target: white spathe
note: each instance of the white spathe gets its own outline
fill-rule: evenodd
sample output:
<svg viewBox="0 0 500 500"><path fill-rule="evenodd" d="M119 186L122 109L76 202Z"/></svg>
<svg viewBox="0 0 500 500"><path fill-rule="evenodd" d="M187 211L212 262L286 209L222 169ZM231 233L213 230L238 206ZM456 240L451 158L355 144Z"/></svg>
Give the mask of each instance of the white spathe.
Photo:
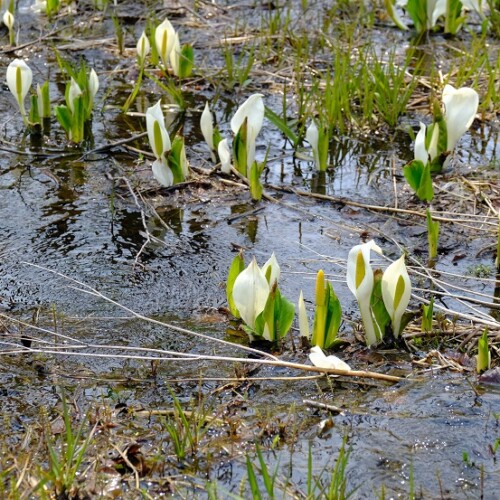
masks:
<svg viewBox="0 0 500 500"><path fill-rule="evenodd" d="M152 167L152 171L155 178L162 186L168 187L172 186L174 181L173 174L165 159L164 158L158 159L153 162Z"/></svg>
<svg viewBox="0 0 500 500"><path fill-rule="evenodd" d="M339 358L333 355L326 356L323 351L319 346L313 346L310 351L309 358L312 364L318 368L333 369L347 371L351 370L350 366Z"/></svg>
<svg viewBox="0 0 500 500"><path fill-rule="evenodd" d="M385 271L382 277L381 285L383 302L391 318L392 328L395 339L399 337L401 326L401 319L409 303L411 294L411 283L405 263L405 257L403 254L399 259L393 262Z"/></svg>
<svg viewBox="0 0 500 500"><path fill-rule="evenodd" d="M174 41L172 49L169 56L171 68L175 76L179 76L180 66L181 48L179 39L177 31L174 34Z"/></svg>
<svg viewBox="0 0 500 500"><path fill-rule="evenodd" d="M219 142L218 147L218 152L221 164L221 170L223 173L230 174L231 172L231 152L228 143L228 139L226 138Z"/></svg>
<svg viewBox="0 0 500 500"><path fill-rule="evenodd" d="M200 121L200 125L201 131L205 141L209 147L212 161L215 162L216 160L214 153L214 143L213 138L214 132L214 128L213 121L214 123L213 115L210 109L208 101L207 101L203 110Z"/></svg>
<svg viewBox="0 0 500 500"><path fill-rule="evenodd" d="M6 25L9 30L12 30L14 23L15 22L13 14L8 10L6 10L4 14L2 19L4 24Z"/></svg>
<svg viewBox="0 0 500 500"><path fill-rule="evenodd" d="M477 92L473 89L468 87L464 87L457 89L450 85L446 85L443 90L442 99L444 110L443 114L447 133L447 151L452 152L461 136L469 129L476 115L478 109L479 99ZM426 139L427 129L426 125L420 122L420 128L415 140L414 149L414 159L422 161L425 165L428 161L432 161L439 155L438 149L439 133L440 133L438 124L434 122L432 134L427 148L426 145ZM449 156L445 161L443 166L447 165L449 161Z"/></svg>
<svg viewBox="0 0 500 500"><path fill-rule="evenodd" d="M240 106L231 120L231 129L236 136L246 119L247 123L247 141L246 145L247 157L247 168L250 169L254 162L255 158L256 138L262 127L265 111L264 103L262 94L253 94Z"/></svg>
<svg viewBox="0 0 500 500"><path fill-rule="evenodd" d="M478 109L479 99L478 93L474 89L467 87L456 89L451 85L445 85L443 90L442 99L445 110L445 118L447 130L447 147L448 151L452 151L460 138L470 127L476 115Z"/></svg>
<svg viewBox="0 0 500 500"><path fill-rule="evenodd" d="M24 104L24 100L31 86L33 77L32 72L28 65L22 59L16 59L10 63L7 69L6 75L6 79L9 90L13 94L17 101L23 117L26 115Z"/></svg>
<svg viewBox="0 0 500 500"><path fill-rule="evenodd" d="M255 321L258 315L264 310L268 297L270 289L264 274L257 264L254 257L246 269L241 272L236 279L233 286L233 299L243 321L251 328L255 328Z"/></svg>
<svg viewBox="0 0 500 500"><path fill-rule="evenodd" d="M180 157L179 160L184 180L185 179L189 176L189 163L187 159L186 152L185 143L183 139L182 146L180 153Z"/></svg>
<svg viewBox="0 0 500 500"><path fill-rule="evenodd" d="M136 48L137 54L141 64L143 64L144 61L147 56L150 52L150 48L151 49L149 40L144 31L143 31L137 43Z"/></svg>
<svg viewBox="0 0 500 500"><path fill-rule="evenodd" d="M426 125L420 121L420 128L415 139L414 150L414 159L421 161L425 166L429 160L429 155L425 145L426 133Z"/></svg>
<svg viewBox="0 0 500 500"><path fill-rule="evenodd" d="M167 67L167 63L169 60L170 54L174 46L175 40L175 30L169 20L165 19L155 30L155 42L158 53L162 61L164 66Z"/></svg>
<svg viewBox="0 0 500 500"><path fill-rule="evenodd" d="M427 29L432 29L436 24L438 18L446 14L447 4L447 0L427 0Z"/></svg>
<svg viewBox="0 0 500 500"><path fill-rule="evenodd" d="M155 156L158 160L162 158L163 155L171 149L171 143L169 135L165 125L164 115L161 109L161 101L159 100L155 105L147 109L146 114L146 123L149 142ZM160 133L160 137L155 137L155 129Z"/></svg>
<svg viewBox="0 0 500 500"><path fill-rule="evenodd" d="M73 77L71 77L69 90L68 93L68 106L71 112L74 113L74 107L75 100L81 96L82 95L82 91L80 87L76 81Z"/></svg>
<svg viewBox="0 0 500 500"><path fill-rule="evenodd" d="M378 341L373 320L370 302L374 284L374 276L373 271L370 265L370 251L373 250L381 254L382 250L372 239L366 243L354 246L349 252L347 262L347 284L350 290L355 296L358 302L365 332L365 338L368 346L374 344Z"/></svg>
<svg viewBox="0 0 500 500"><path fill-rule="evenodd" d="M298 306L298 315L299 327L300 335L309 339L310 337L310 332L309 321L306 308L302 290L301 290L299 295Z"/></svg>
<svg viewBox="0 0 500 500"><path fill-rule="evenodd" d="M314 119L309 126L306 131L306 139L309 143L313 151L314 160L317 168L321 167L320 166L319 159L319 131L316 124Z"/></svg>
<svg viewBox="0 0 500 500"><path fill-rule="evenodd" d="M280 276L280 268L274 252L273 252L271 256L262 267L262 271L265 277L266 275L267 277L268 269L271 268L269 281L269 285L272 287L274 283L278 281Z"/></svg>
<svg viewBox="0 0 500 500"><path fill-rule="evenodd" d="M89 75L88 83L91 98L93 101L93 99L97 93L99 88L99 81L98 76L95 70L92 68Z"/></svg>

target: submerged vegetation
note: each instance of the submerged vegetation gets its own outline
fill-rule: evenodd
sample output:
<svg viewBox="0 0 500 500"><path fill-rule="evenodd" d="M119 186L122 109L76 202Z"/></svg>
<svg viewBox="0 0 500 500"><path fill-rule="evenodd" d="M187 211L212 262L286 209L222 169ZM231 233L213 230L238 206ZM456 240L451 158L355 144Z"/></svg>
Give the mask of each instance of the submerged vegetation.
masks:
<svg viewBox="0 0 500 500"><path fill-rule="evenodd" d="M499 384L499 280L466 271L467 266L499 268L500 232L497 146L500 78L499 2L292 0L266 2L192 1L158 7L154 1L38 1L2 3L4 72L10 94L2 105L3 191L23 193L11 210L23 223L4 217L6 313L1 312L0 369L5 407L0 462L0 497L13 498L157 497L262 498L450 497L489 495L497 489L498 402L481 384ZM444 418L469 423L459 444L441 436ZM399 444L408 426L429 426L419 439ZM41 281L38 293L18 291L17 282ZM47 289L54 283L60 294L54 301ZM432 450L438 455L430 468L427 454ZM96 269L91 259L110 260ZM85 256L82 241L94 244ZM85 212L90 218L86 225L78 222ZM453 408L443 417L436 408Z"/></svg>

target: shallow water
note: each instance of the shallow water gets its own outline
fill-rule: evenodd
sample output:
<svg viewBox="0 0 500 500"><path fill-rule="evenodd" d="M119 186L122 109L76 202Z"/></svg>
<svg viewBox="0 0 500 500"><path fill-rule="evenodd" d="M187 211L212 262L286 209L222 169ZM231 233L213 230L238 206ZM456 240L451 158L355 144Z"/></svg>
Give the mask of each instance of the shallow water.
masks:
<svg viewBox="0 0 500 500"><path fill-rule="evenodd" d="M318 175L310 162L295 158L281 135L268 123L259 138L258 158L263 159L269 144L271 160L264 179L270 184L343 198L336 203L269 189L279 202L252 203L246 190L200 179L180 189L161 190L154 184L148 162L136 163L136 157L123 152L40 161L32 153L67 151L64 136L54 121L48 138L23 137L23 127L7 89L0 95L0 112L7 117L2 132L2 144L29 155L4 152L0 158L0 253L1 307L6 314L88 343L152 348L194 353L231 351L135 318L108 302L77 289L70 280L33 266L38 265L89 285L136 312L238 344L246 341L227 332L224 281L236 248L245 248L247 260L254 254L261 265L274 250L282 267L282 292L294 302L302 288L307 299L312 300L315 273L321 266L332 279L347 318L357 320L357 307L345 284L345 260L349 249L364 237L376 237L390 258L399 255L394 240L415 254L426 255L425 222L392 217L343 204L342 199L377 205L394 203L392 170L408 161L409 138L399 131L391 138L373 133L337 138L332 149L334 172ZM349 490L355 489L354 498L374 498L384 485L387 498L406 498L411 488L423 498L477 498L480 490L486 498L495 498L499 469L489 448L499 436L500 394L495 390L478 388L475 376L436 370L417 380L373 387L348 383L261 381L242 391L243 402L236 415L248 427L240 429L242 440L234 445L242 456L264 416L289 423L298 433L265 457L298 486L305 489L308 446L312 446L315 475L332 467L344 435L351 450L347 473ZM231 363L173 362L159 364L157 378L152 377L149 362L131 359L37 355L0 356L2 414L10 416L13 443L35 421L42 405L54 414L60 387L66 387L82 405L120 402L148 408L163 408L171 404L170 386L174 383L180 400L185 403L200 390L198 377L233 377L235 369ZM443 227L441 254L435 270L463 274L471 267L492 266L493 250L483 250L492 243L479 228ZM144 130L143 118L121 116L112 106L120 103L127 77L114 78L109 72L103 81L94 118L92 148ZM462 142L453 167L465 175L474 169L497 166L498 123L480 125ZM193 167L211 168L197 128L204 99L195 92L185 94L196 109L188 112L182 125ZM200 481L217 478L221 491L239 492L240 479L246 475L245 462L219 452L218 461ZM349 362L358 369L412 371L407 354L399 353L374 365L362 351L353 353ZM40 73L35 72L35 81L43 81L46 66L55 72L55 63L47 47L37 45L20 52ZM101 73L129 64L104 45L84 52ZM303 399L313 399L343 407L345 413L334 417L334 429L319 437L317 426L327 413L303 405ZM493 279L448 278L491 299L495 284ZM215 108L223 131L227 131L235 102L221 99ZM144 219L123 177L153 205L163 225L141 201ZM154 103L159 92L150 84L136 104L139 111ZM2 349L17 343L25 328L9 325ZM306 362L306 354L287 343L281 357ZM290 370L260 367L256 372L260 377L285 376ZM84 32L93 37L112 36L109 25ZM62 345L74 342L31 331L31 335ZM200 391L208 395L224 382L205 381ZM398 179L399 206L412 198ZM213 398L220 404L227 404L235 395L228 390ZM467 312L467 304L445 299L446 306ZM351 324L344 323L341 333L353 341ZM460 187L451 177L448 186L445 178L440 183L447 190ZM156 241L143 248L146 228ZM61 99L62 84L54 85L53 99ZM159 444L151 436L144 446L151 451ZM414 275L415 285L425 287L424 280ZM240 92L233 100L241 103L246 94ZM148 149L144 138L133 145ZM189 379L194 381L175 384L172 379ZM26 14L29 23L36 24L36 17ZM5 70L9 60L4 56L0 62ZM87 351L96 354L101 350L95 346ZM129 28L138 34L140 23ZM211 65L218 59L207 53Z"/></svg>

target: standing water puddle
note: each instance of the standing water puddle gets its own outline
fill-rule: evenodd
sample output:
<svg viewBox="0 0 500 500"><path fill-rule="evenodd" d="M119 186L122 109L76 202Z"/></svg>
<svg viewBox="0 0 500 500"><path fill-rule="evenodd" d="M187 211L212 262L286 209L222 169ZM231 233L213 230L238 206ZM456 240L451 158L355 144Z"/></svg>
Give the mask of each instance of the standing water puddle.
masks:
<svg viewBox="0 0 500 500"><path fill-rule="evenodd" d="M386 129L340 135L333 140L331 159L336 168L321 175L305 157L310 153L305 146L297 157L283 136L267 120L258 140L257 156L262 161L269 146L269 162L264 177L270 199L253 204L247 190L214 173L198 127L205 99L223 95L214 107L224 136L229 134L229 122L236 106L255 90L265 94L266 104L280 113L280 94L265 77L254 76L256 89L228 91L207 83L225 77L214 69L224 66L221 40L225 31L229 39L234 16L246 16L249 26L268 15L271 6L214 7L203 1L192 7L158 11L134 2L119 2L117 13L124 27L127 47L133 47L147 17L169 17L195 45L200 74L212 75L183 88L189 111L180 121L195 175L185 184L166 189L154 182L148 160L119 146L86 154L70 147L55 119L44 138L26 134L12 96L5 87L0 99L3 121L0 166L1 299L4 327L1 339L0 376L6 465L17 446L25 452L28 429L36 429L41 413L56 418L62 390L84 414L90 413L120 446L137 440L147 463L165 463L144 474L140 485L154 496L170 491L201 495L207 481L216 484L219 498L238 493L247 474L246 453L254 457L253 443L259 443L271 473L277 466L279 482L293 484L297 496L307 491L309 448L312 456L312 474L327 483L344 439L350 452L346 469L347 491L359 498L408 498L412 491L419 498L496 498L499 472L495 452L499 437L500 391L479 386L472 365L463 354L461 374L431 363L417 367L412 361L424 359L433 346L457 359L466 327L449 314L439 320L448 338L414 344L418 351L364 349L357 330L358 308L344 281L348 249L373 237L392 261L401 255L396 243L409 251L416 297L429 297L423 263L428 249L425 219L408 213L379 211L365 206L395 206L395 191L399 208L422 211L402 179L401 166L411 159L411 141L405 130L419 126L414 113L389 134ZM339 334L349 342L342 355L352 368L413 377L393 385L367 380L298 378L294 369L193 359L158 363L127 347L242 357L238 345L249 345L244 334L227 328L225 285L229 264L240 247L263 264L274 250L282 268L281 291L295 303L301 289L311 302L317 269L323 268L332 281L343 307L344 323ZM477 208L478 219L472 217L470 185L462 180L496 182L498 122L484 120L460 144L451 170L436 181L444 200L435 202L438 209L460 222L442 224L437 276L460 297L441 296L436 288L436 306L483 320L469 328L494 327L497 313L493 267L496 222ZM74 14L62 15L42 32L67 27L48 38L66 60L84 57L102 78L88 151L145 131L144 117L122 115L118 109L130 93L135 54L131 48L118 56L110 15L94 10L88 3ZM199 397L224 424L207 432L195 459L173 460L169 435L155 412L172 409L173 393L182 404L194 410ZM61 101L65 82L47 40L14 52L32 66L37 83L51 75L51 99ZM276 354L285 361L308 363L296 330ZM21 41L38 36L39 17L20 1ZM215 343L136 318L130 311L232 343L235 347ZM147 79L133 109L142 112L166 94ZM5 354L37 338L48 353ZM314 403L338 406L343 412L334 416ZM113 475L108 476L100 493L112 495ZM13 55L4 49L1 64L4 72ZM145 137L129 144L149 152ZM286 2L292 16L299 14L299 2ZM136 491L124 486L129 477L124 475L123 493L133 498ZM403 42L403 35L385 27L391 37ZM86 284L111 300L87 293ZM485 306L466 300L478 293ZM374 265L385 266L385 259L376 256ZM382 43L383 25L373 43ZM31 324L58 334L30 329ZM327 418L334 426L319 429ZM232 380L246 374L253 381ZM52 354L65 348L74 354Z"/></svg>

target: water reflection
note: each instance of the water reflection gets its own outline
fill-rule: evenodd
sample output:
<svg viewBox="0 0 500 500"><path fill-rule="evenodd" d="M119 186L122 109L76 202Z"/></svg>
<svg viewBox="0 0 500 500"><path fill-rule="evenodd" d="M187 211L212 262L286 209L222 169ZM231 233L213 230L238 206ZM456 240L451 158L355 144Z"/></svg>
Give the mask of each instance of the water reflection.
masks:
<svg viewBox="0 0 500 500"><path fill-rule="evenodd" d="M259 225L259 218L256 214L261 210L253 206L253 205L245 203L246 204L236 204L231 206L231 211L232 217L229 218L229 223L236 226L238 228L238 232L245 234L252 243L255 243L257 238L257 233Z"/></svg>

